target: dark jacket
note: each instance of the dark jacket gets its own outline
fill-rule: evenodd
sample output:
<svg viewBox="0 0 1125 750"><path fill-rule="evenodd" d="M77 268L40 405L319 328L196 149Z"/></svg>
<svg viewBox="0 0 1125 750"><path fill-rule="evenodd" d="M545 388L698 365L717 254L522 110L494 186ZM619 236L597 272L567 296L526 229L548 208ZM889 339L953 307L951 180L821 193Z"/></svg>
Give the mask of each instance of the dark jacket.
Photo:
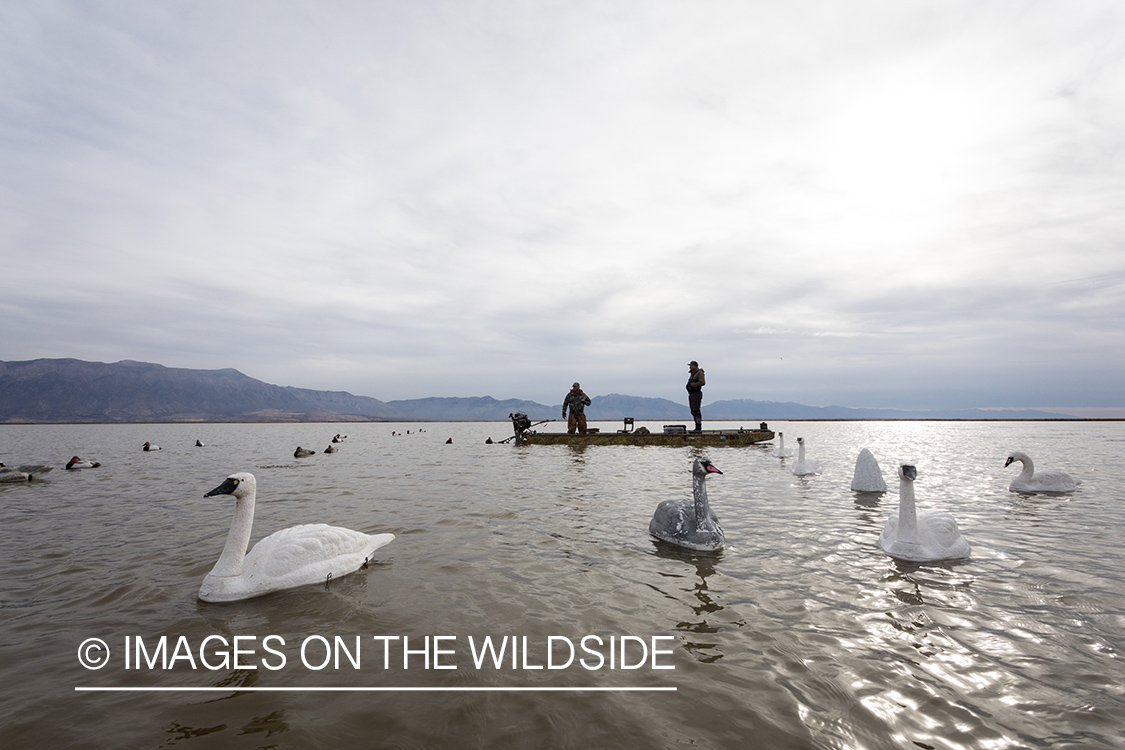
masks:
<svg viewBox="0 0 1125 750"><path fill-rule="evenodd" d="M591 404L591 400L584 392L580 390L576 392L572 390L565 396L562 406L563 415L566 416L568 405L571 413L578 414L584 413L584 407Z"/></svg>
<svg viewBox="0 0 1125 750"><path fill-rule="evenodd" d="M686 386L688 393L701 392L703 386L706 385L704 371L702 368L698 368L695 372L690 374Z"/></svg>

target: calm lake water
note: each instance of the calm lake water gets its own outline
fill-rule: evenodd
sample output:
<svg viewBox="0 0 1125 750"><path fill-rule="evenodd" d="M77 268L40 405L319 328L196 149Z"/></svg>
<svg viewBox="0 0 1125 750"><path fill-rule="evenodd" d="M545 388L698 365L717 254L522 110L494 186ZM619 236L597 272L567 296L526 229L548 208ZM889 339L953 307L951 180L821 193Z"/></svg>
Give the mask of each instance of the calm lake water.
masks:
<svg viewBox="0 0 1125 750"><path fill-rule="evenodd" d="M801 435L824 473L797 479L767 446L713 449L486 445L511 434L506 423L0 426L0 462L54 464L44 481L1 487L0 747L261 748L432 747L673 748L1087 748L1125 745L1125 575L1120 542L1125 523L1125 422L777 422L791 447ZM294 523L321 522L398 536L368 568L333 582L223 605L198 602L196 591L222 549L234 507L229 497L202 497L234 471L252 471L259 485L254 540ZM972 559L956 564L906 565L887 559L874 544L888 514L897 507L896 464L916 462L918 505L951 511L972 546ZM711 503L726 532L729 547L716 555L681 553L651 541L646 526L660 500L691 497L690 463L702 453L725 473L708 480ZM1018 470L1003 463L1012 449L1085 480L1079 491L1067 496L1026 496L1006 489ZM849 491L857 453L871 448L891 488L884 496ZM106 642L109 662L94 671L79 663L80 645L93 637ZM349 435L338 453L292 459L297 444L322 451L337 432ZM103 463L98 469L66 472L62 464L74 454ZM499 667L480 652L485 637L508 648ZM171 689L122 693L75 689L124 687ZM238 636L241 655L223 660ZM145 440L164 449L142 453Z"/></svg>

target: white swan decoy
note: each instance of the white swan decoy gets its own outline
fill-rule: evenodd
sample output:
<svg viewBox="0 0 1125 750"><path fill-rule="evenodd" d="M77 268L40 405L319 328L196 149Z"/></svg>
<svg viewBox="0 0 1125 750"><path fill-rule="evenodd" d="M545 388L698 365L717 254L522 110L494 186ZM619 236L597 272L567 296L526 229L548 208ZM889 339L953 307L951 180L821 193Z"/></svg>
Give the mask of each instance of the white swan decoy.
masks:
<svg viewBox="0 0 1125 750"><path fill-rule="evenodd" d="M774 449L772 453L773 457L792 457L792 450L785 446L783 432L777 432L779 443Z"/></svg>
<svg viewBox="0 0 1125 750"><path fill-rule="evenodd" d="M1023 493L1067 493L1076 491L1083 480L1073 478L1067 473L1056 470L1049 470L1036 473L1032 459L1022 452L1016 451L1010 454L1006 460L1005 468L1017 460L1023 464L1023 469L1019 476L1011 482L1008 490Z"/></svg>
<svg viewBox="0 0 1125 750"><path fill-rule="evenodd" d="M928 562L969 558L971 547L962 535L954 518L947 512L935 510L917 510L915 505L914 482L917 476L916 466L903 463L899 469L900 484L899 493L899 507L888 519L878 541L878 545L889 557L914 562Z"/></svg>
<svg viewBox="0 0 1125 750"><path fill-rule="evenodd" d="M81 459L77 456L73 456L67 463L65 469L72 470L86 468L93 468L101 466L100 462L93 462Z"/></svg>
<svg viewBox="0 0 1125 750"><path fill-rule="evenodd" d="M216 564L203 581L198 595L201 600L211 602L236 601L309 584L323 582L356 571L371 559L375 551L396 538L390 533L370 535L349 529L321 524L297 525L274 533L261 540L247 553L252 528L256 495L256 480L252 473L236 473L204 496L231 495L236 499L235 513L226 544Z"/></svg>
<svg viewBox="0 0 1125 750"><path fill-rule="evenodd" d="M857 458L853 479L851 483L851 490L858 492L884 492L888 489L878 463L870 450L864 447L860 452Z"/></svg>
<svg viewBox="0 0 1125 750"><path fill-rule="evenodd" d="M791 468L792 473L799 476L815 474L820 472L820 463L814 458L807 458L805 444L803 437L798 437L798 458Z"/></svg>
<svg viewBox="0 0 1125 750"><path fill-rule="evenodd" d="M692 466L693 486L693 500L666 500L659 504L649 525L649 531L652 536L675 545L702 551L713 551L721 549L725 543L724 533L708 503L705 482L707 475L723 473L707 459L696 459Z"/></svg>
<svg viewBox="0 0 1125 750"><path fill-rule="evenodd" d="M149 442L145 442L143 447L143 451L158 451L162 449L158 446L154 445Z"/></svg>
<svg viewBox="0 0 1125 750"><path fill-rule="evenodd" d="M14 467L9 467L0 462L0 482L24 482L33 480L52 470L52 467L45 465L21 465Z"/></svg>

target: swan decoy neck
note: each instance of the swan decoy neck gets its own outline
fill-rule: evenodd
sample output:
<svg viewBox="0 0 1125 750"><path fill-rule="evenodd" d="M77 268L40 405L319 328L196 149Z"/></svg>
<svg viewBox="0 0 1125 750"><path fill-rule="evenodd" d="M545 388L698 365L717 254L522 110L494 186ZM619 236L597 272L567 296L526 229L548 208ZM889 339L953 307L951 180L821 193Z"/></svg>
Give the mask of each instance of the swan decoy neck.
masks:
<svg viewBox="0 0 1125 750"><path fill-rule="evenodd" d="M705 483L707 475L713 473L720 475L724 473L716 467L707 459L702 458L696 460L693 464L693 503L694 513L697 529L708 529L715 525L711 520L713 513L709 507Z"/></svg>

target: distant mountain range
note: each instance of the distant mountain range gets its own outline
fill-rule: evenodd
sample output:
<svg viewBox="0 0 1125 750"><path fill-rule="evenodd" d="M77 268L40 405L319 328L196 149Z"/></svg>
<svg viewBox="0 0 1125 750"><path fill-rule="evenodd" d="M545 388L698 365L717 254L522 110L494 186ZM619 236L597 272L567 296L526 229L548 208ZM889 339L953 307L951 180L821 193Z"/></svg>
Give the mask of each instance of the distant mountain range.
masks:
<svg viewBox="0 0 1125 750"><path fill-rule="evenodd" d="M1031 410L985 410L979 409L934 411L857 408L838 406L817 407L791 402L778 402L737 399L703 403L704 420L746 420L754 422L773 420L834 420L935 419L1076 419L1071 415ZM390 401L386 403L411 419L438 421L505 419L510 412L521 411L534 420L561 418L561 405L547 406L535 402L514 400L498 401L488 397L478 398L430 398L405 401ZM628 417L638 420L668 420L691 421L688 405L665 399L609 394L592 397L590 406L586 407L587 419L613 421Z"/></svg>
<svg viewBox="0 0 1125 750"><path fill-rule="evenodd" d="M111 364L68 359L41 359L22 362L0 362L0 422L175 422L210 421L331 421L397 419L401 416L381 401L344 392L318 391L272 385L253 379L234 369L208 370L183 369L126 360Z"/></svg>
<svg viewBox="0 0 1125 750"><path fill-rule="evenodd" d="M498 400L491 397L447 398L438 397L387 402L339 391L320 391L273 385L251 378L234 369L208 370L183 369L127 360L110 364L69 359L43 359L19 362L0 362L0 423L139 422L434 421L483 421L506 420L511 412L523 412L536 421L561 417L561 407L514 399ZM1030 410L978 410L909 411L886 409L860 409L838 406L816 407L793 403L739 399L704 403L704 420L746 420L750 422L777 420L894 419L1075 419L1070 415ZM664 399L612 394L593 397L586 414L592 420L691 420L686 404Z"/></svg>

